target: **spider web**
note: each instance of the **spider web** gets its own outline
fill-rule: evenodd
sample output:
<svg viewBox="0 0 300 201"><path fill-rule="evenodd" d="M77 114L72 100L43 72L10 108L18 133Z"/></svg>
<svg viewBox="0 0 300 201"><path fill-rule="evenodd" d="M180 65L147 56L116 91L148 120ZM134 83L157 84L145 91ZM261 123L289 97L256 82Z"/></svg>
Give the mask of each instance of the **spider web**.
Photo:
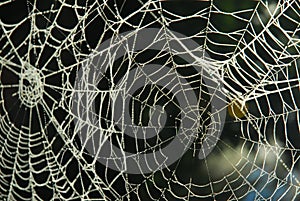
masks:
<svg viewBox="0 0 300 201"><path fill-rule="evenodd" d="M299 128L299 108L300 4L298 0L262 1L229 1L225 3L221 1L106 1L76 1L28 1L24 2L4 1L0 3L0 48L1 69L0 86L1 93L0 106L0 147L1 151L0 166L0 200L195 200L299 200ZM192 143L184 143L186 150L175 162L153 172L134 174L128 172L125 164L116 164L114 169L99 160L95 153L101 154L101 144L95 144L100 127L103 142L108 142L129 153L147 153L167 147L183 124L185 116L197 122L196 126L183 127L185 139L192 138ZM122 34L150 28L161 30L164 34L149 45L154 45L160 40L164 46L159 50L137 50L125 44L125 53L119 58L114 54L99 52L98 47L106 41L111 42L107 49L130 35ZM126 109L131 120L131 127L124 123L124 118L114 119L113 102L119 96L130 101L120 114L125 115ZM209 132L222 132L218 142L204 159L199 159L200 148L207 144L211 146L207 137ZM200 55L193 54L199 49L172 50L171 41L181 42L193 40L203 50ZM150 76L156 72L161 72L157 82L172 76L179 80L174 86L175 90L160 85L156 87ZM212 88L206 81L219 82L219 99L225 103L224 107L214 110ZM197 103L187 108L193 115L180 109L180 92L187 97L195 96ZM134 88L131 83L143 76L143 67L150 64L154 72L150 70L140 87L130 94L125 94ZM107 63L107 70L98 75L88 73L104 64L101 59L93 63L99 56ZM213 115L227 114L223 128L213 126L217 120ZM185 54L195 59L191 63L179 57ZM157 134L149 138L139 136L150 132ZM198 70L199 62L207 67ZM116 153L110 152L110 156L113 160ZM167 29L182 35L171 34ZM88 116L91 107L92 119ZM186 96L192 91L195 95ZM205 72L211 75L205 78Z"/></svg>

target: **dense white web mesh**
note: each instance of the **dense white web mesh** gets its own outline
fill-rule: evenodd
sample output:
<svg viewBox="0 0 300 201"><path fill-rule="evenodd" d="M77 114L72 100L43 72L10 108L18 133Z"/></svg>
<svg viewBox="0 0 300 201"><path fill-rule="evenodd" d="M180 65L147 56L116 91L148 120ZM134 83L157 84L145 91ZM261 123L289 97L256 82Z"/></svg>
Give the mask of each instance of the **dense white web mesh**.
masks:
<svg viewBox="0 0 300 201"><path fill-rule="evenodd" d="M7 200L149 200L299 200L300 173L299 164L299 140L300 38L300 4L298 0L260 1L185 1L81 1L5 1L0 4L0 88L1 92L0 107L0 200ZM153 35L151 31L144 32L142 40L135 37L139 30L159 30L161 34ZM171 152L162 151L178 137L179 142ZM169 163L165 161L166 153L176 153L174 160ZM136 48L136 41L144 41L148 46L143 49ZM132 161L123 159L127 152L134 155ZM141 159L147 153L158 153L152 158ZM133 170L132 164L139 164L138 168ZM118 58L118 51L124 52Z"/></svg>

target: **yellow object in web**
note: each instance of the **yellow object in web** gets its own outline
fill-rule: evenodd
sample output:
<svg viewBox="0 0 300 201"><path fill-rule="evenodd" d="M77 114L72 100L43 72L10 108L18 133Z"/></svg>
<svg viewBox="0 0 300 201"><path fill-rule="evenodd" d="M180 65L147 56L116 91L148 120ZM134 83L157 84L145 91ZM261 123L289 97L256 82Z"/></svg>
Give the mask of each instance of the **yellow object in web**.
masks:
<svg viewBox="0 0 300 201"><path fill-rule="evenodd" d="M241 118L245 117L246 113L248 112L248 108L246 103L242 104L239 100L233 100L228 106L228 112L231 117L237 118Z"/></svg>

